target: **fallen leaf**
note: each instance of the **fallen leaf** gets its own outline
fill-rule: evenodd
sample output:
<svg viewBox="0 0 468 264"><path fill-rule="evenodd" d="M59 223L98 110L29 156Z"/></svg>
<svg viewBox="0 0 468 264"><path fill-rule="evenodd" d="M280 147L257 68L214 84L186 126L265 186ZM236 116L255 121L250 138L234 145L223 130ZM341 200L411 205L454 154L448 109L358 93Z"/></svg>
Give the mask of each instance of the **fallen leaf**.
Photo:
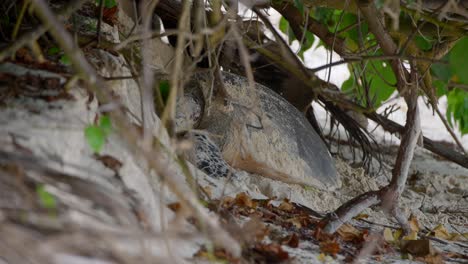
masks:
<svg viewBox="0 0 468 264"><path fill-rule="evenodd" d="M349 241L358 240L362 238L362 232L353 226L349 224L343 224L338 230L337 232L340 237L345 241Z"/></svg>
<svg viewBox="0 0 468 264"><path fill-rule="evenodd" d="M27 62L25 63L31 62L35 61L34 60L32 56L30 51L28 49L24 48L21 48L17 50L16 54L16 58L20 61Z"/></svg>
<svg viewBox="0 0 468 264"><path fill-rule="evenodd" d="M170 209L174 212L176 212L180 210L181 208L181 204L178 202L173 202L175 203L171 203L167 205L169 209Z"/></svg>
<svg viewBox="0 0 468 264"><path fill-rule="evenodd" d="M409 253L415 256L424 256L433 255L435 252L431 244L431 241L426 239L422 239L424 240L403 240L401 243L401 249L403 253Z"/></svg>
<svg viewBox="0 0 468 264"><path fill-rule="evenodd" d="M325 262L326 261L326 257L327 257L324 253L320 253L320 255L316 258L321 262Z"/></svg>
<svg viewBox="0 0 468 264"><path fill-rule="evenodd" d="M237 194L235 198L235 204L239 206L244 207L252 208L256 205L255 204L249 196L244 192Z"/></svg>
<svg viewBox="0 0 468 264"><path fill-rule="evenodd" d="M194 254L194 257L201 258L209 260L209 263L240 263L239 259L233 257L224 250L220 249L211 250L207 250L206 247L202 246L199 250L199 251Z"/></svg>
<svg viewBox="0 0 468 264"><path fill-rule="evenodd" d="M417 258L414 260L424 262L427 264L444 264L445 262L440 254L435 254L433 255L429 255L422 258Z"/></svg>
<svg viewBox="0 0 468 264"><path fill-rule="evenodd" d="M438 238L447 240L452 241L461 241L466 240L467 236L468 238L468 233L449 233L443 225L439 224L438 226L433 229L431 233L436 237Z"/></svg>
<svg viewBox="0 0 468 264"><path fill-rule="evenodd" d="M388 242L393 242L395 241L394 234L393 234L391 229L389 228L384 228L384 234L383 232L384 240Z"/></svg>
<svg viewBox="0 0 468 264"><path fill-rule="evenodd" d="M234 203L234 198L229 196L226 196L221 199L221 203L222 207L226 208L230 208Z"/></svg>
<svg viewBox="0 0 468 264"><path fill-rule="evenodd" d="M407 235L402 238L402 240L417 240L418 238L418 233L414 231L411 231L410 234Z"/></svg>
<svg viewBox="0 0 468 264"><path fill-rule="evenodd" d="M362 214L364 213L360 214L354 217L353 219L358 220L362 219L366 219L370 216L367 214Z"/></svg>
<svg viewBox="0 0 468 264"><path fill-rule="evenodd" d="M326 241L320 243L320 251L323 253L330 255L334 257L339 253L340 249L340 245L335 241Z"/></svg>
<svg viewBox="0 0 468 264"><path fill-rule="evenodd" d="M412 214L410 217L409 221L410 229L415 232L418 232L420 229L420 227L417 219L415 215Z"/></svg>
<svg viewBox="0 0 468 264"><path fill-rule="evenodd" d="M104 166L110 169L116 173L117 173L122 166L123 166L122 162L121 162L114 157L113 157L109 155L101 155L95 154L95 158L103 163Z"/></svg>
<svg viewBox="0 0 468 264"><path fill-rule="evenodd" d="M211 198L212 196L212 188L209 186L204 186L200 187L202 188L204 193L209 197Z"/></svg>
<svg viewBox="0 0 468 264"><path fill-rule="evenodd" d="M289 212L293 211L295 207L293 206L295 205L291 204L288 200L283 200L279 206L277 207L280 209L284 211Z"/></svg>
<svg viewBox="0 0 468 264"><path fill-rule="evenodd" d="M242 231L245 236L244 240L248 240L245 242L260 242L269 232L269 230L261 220L257 217L252 217L250 220L245 223L242 227Z"/></svg>
<svg viewBox="0 0 468 264"><path fill-rule="evenodd" d="M468 237L468 233L450 233L451 237L449 240L454 241L466 241L466 240Z"/></svg>
<svg viewBox="0 0 468 264"><path fill-rule="evenodd" d="M395 241L400 239L403 233L403 230L401 229L396 230L393 234L393 236Z"/></svg>
<svg viewBox="0 0 468 264"><path fill-rule="evenodd" d="M265 244L260 244L260 243L255 245L254 250L262 255L266 259L268 263L276 262L280 262L289 259L289 254L285 251L282 249L281 245L275 243Z"/></svg>
<svg viewBox="0 0 468 264"><path fill-rule="evenodd" d="M432 231L433 232L435 237L438 238L449 240L451 237L451 236L446 229L442 224L437 225Z"/></svg>
<svg viewBox="0 0 468 264"><path fill-rule="evenodd" d="M283 239L281 243L284 245L286 245L292 248L297 248L299 245L299 240L298 236L294 233L293 234L288 236Z"/></svg>

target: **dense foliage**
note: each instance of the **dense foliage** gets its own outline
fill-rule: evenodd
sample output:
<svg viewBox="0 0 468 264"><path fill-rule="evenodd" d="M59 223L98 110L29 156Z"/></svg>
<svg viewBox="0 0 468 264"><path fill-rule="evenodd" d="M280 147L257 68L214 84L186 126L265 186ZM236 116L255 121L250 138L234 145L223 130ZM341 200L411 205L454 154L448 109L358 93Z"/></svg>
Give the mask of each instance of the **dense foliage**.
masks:
<svg viewBox="0 0 468 264"><path fill-rule="evenodd" d="M438 13L419 12L402 5L395 29L391 29L393 20L387 19L388 25L392 31L390 33L399 44L399 56L405 61L414 60L422 73L421 81L426 78L432 81L432 87L425 91L429 98L447 96L448 100L448 105L446 118L451 125L457 124L462 134L468 134L468 52L468 37L464 37L466 22L454 22L446 18L439 19ZM396 77L388 63L388 57L384 56L380 46L376 44L375 36L369 31L367 22L361 18L354 12L321 6L306 9L302 1L298 0L293 3L301 14L317 21L326 26L328 30L338 38L343 39L349 54L343 58L348 64L351 76L340 88L359 102L364 107L376 108L391 97L395 90L396 84ZM314 41L314 35L305 30L298 55L302 58L305 51L311 48ZM290 43L296 39L286 18L282 17L280 23L280 30L286 34ZM435 58L441 46L449 42L456 43L445 56L440 59ZM384 1L376 1L378 6L382 7ZM319 46L331 47L321 41ZM430 66L430 71L424 69L425 65Z"/></svg>

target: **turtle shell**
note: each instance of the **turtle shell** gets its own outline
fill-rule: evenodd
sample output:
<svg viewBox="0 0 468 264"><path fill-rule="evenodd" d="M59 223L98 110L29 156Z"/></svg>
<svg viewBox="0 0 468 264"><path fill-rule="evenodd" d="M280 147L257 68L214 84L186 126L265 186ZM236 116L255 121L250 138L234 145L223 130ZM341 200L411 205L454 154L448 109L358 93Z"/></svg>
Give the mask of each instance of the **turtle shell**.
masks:
<svg viewBox="0 0 468 264"><path fill-rule="evenodd" d="M210 96L212 81L208 74L196 74L193 79L196 83L196 89L201 89L205 99L205 107L202 119L198 128L208 131L213 141L219 146L226 161L235 168L285 182L313 186L323 189L334 189L341 184L332 158L324 143L301 112L280 96L263 85L257 84L250 88L247 78L229 73L223 72L222 77L225 89L228 94L228 100L214 96Z"/></svg>

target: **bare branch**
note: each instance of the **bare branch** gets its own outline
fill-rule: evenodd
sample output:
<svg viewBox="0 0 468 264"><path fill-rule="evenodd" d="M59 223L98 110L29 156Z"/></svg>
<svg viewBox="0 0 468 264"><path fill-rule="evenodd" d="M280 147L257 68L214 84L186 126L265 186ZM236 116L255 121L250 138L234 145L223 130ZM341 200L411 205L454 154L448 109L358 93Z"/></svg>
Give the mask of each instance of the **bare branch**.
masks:
<svg viewBox="0 0 468 264"><path fill-rule="evenodd" d="M203 222L207 232L213 240L215 244L225 248L235 256L240 256L240 246L226 231L221 228L218 219L207 213L205 208L199 203L195 194L182 189L179 184L171 175L175 174L168 167L159 151L153 149L149 150L143 149L139 147L139 135L135 128L130 124L122 111L116 110L110 114L118 128L120 135L128 147L137 157L147 161L148 166L155 171L159 176L163 178L172 192L174 192L184 205L191 209L194 214ZM107 85L97 75L92 67L87 61L83 53L75 46L72 38L50 10L44 0L32 0L36 12L40 19L46 27L50 28L51 34L70 58L72 62L72 65L86 83L91 91L95 93L100 102L105 103L109 102L113 99L106 88Z"/></svg>

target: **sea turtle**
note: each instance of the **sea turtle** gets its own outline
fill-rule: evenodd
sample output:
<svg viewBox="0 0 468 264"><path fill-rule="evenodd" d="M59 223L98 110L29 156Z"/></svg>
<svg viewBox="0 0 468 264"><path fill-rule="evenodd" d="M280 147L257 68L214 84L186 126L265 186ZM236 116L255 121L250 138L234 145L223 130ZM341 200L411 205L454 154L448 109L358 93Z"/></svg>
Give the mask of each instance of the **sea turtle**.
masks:
<svg viewBox="0 0 468 264"><path fill-rule="evenodd" d="M194 148L187 154L188 159L211 176L225 176L233 171L231 167L285 182L318 187L322 189L333 189L339 186L340 182L333 160L324 143L305 118L298 110L280 96L259 83L250 88L246 78L227 72L222 72L223 87L227 94L227 99L220 96L211 96L212 79L209 74L195 74L185 87L184 96L179 98L177 104L176 131L185 131L195 128L200 132L190 132L194 141Z"/></svg>

